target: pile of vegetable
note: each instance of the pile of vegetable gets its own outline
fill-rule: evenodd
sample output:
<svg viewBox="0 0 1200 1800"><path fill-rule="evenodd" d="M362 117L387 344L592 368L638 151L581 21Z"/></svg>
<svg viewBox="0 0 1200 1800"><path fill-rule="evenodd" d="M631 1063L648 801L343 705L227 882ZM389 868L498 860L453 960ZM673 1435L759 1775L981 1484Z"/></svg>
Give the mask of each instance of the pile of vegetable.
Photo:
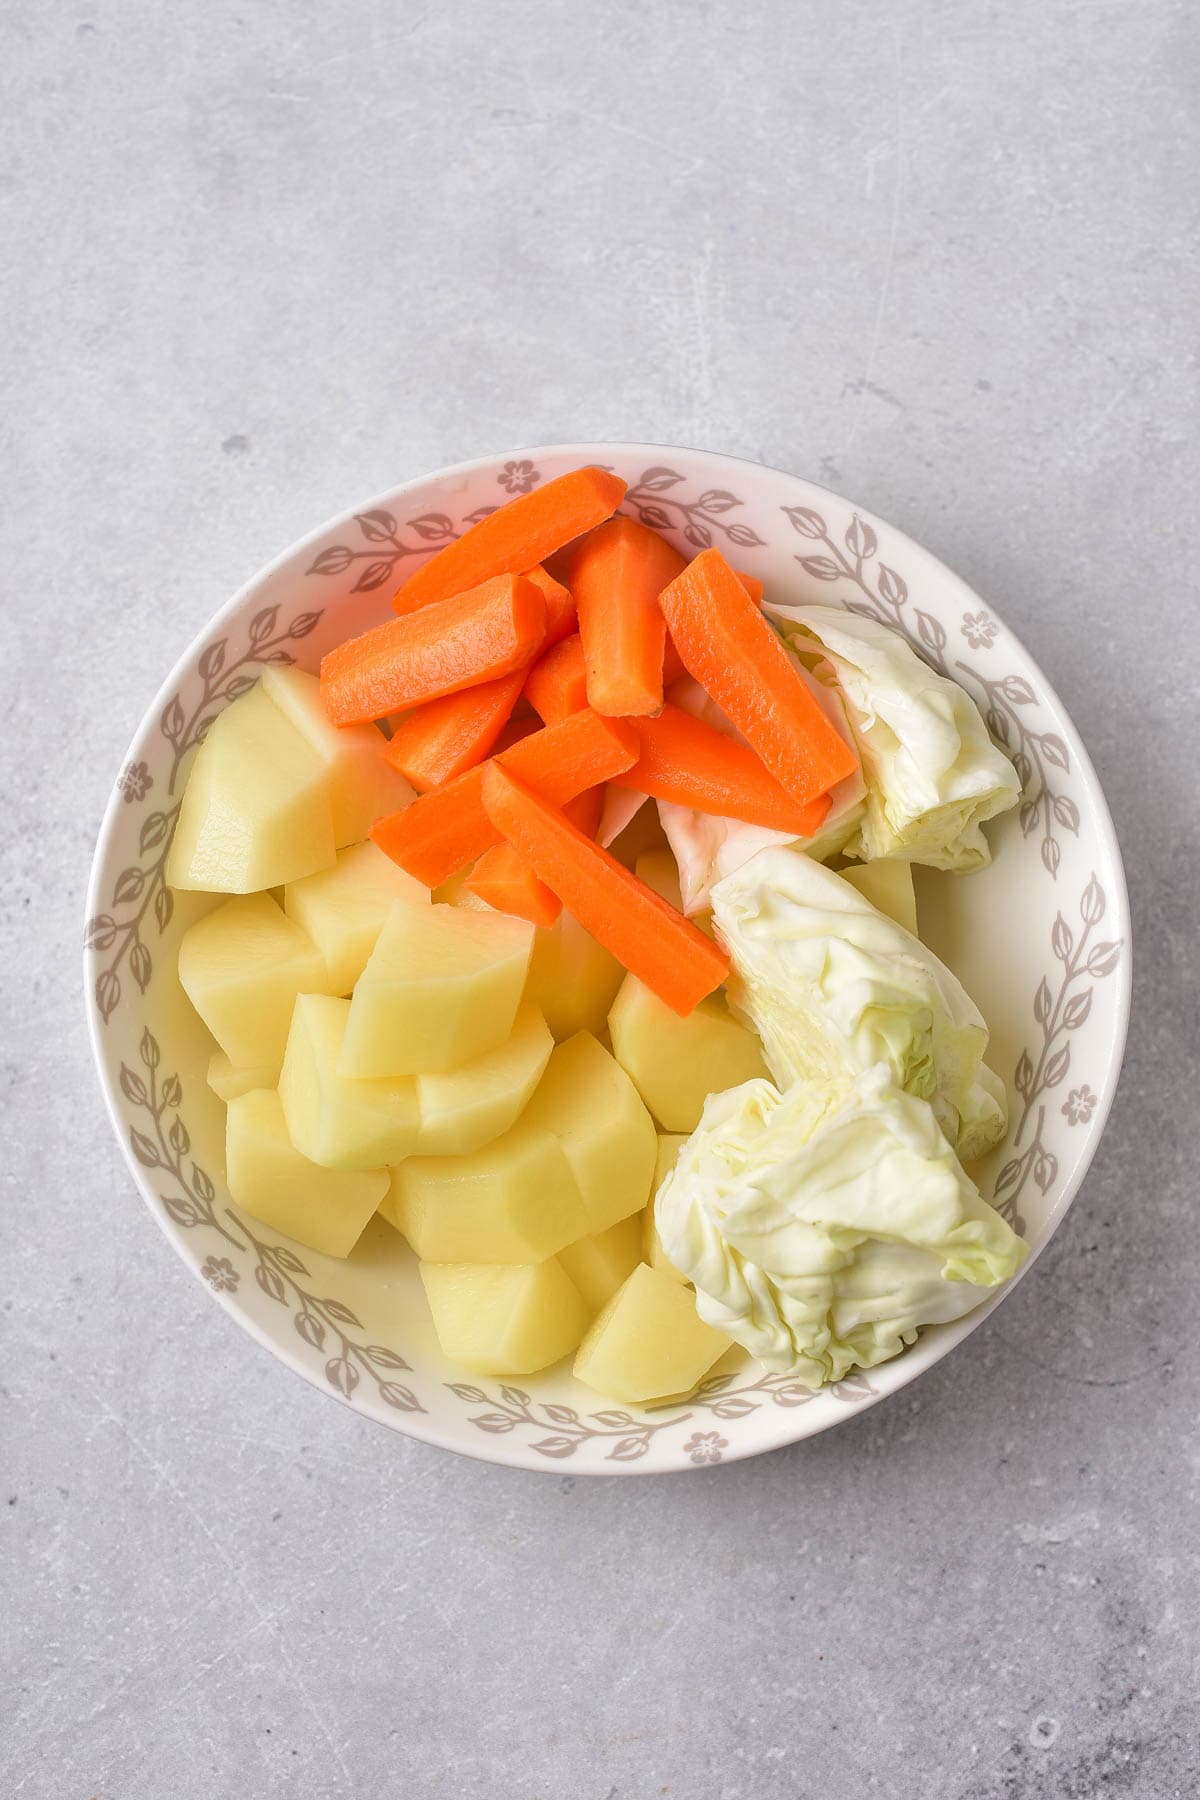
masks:
<svg viewBox="0 0 1200 1800"><path fill-rule="evenodd" d="M1026 1250L965 1172L1007 1129L1004 1086L984 1063L988 1027L952 972L919 940L911 864L968 872L989 858L981 825L1016 802L1017 780L967 695L876 622L831 608L780 605L712 548L688 561L654 529L619 514L624 482L588 467L559 477L486 516L420 566L393 598L394 618L329 651L318 677L276 668L218 718L192 764L167 871L172 885L227 897L184 935L179 977L215 1042L209 1082L226 1105L230 1194L256 1217L326 1254L346 1256L378 1212L415 1250L440 1343L450 1360L485 1373L530 1373L574 1351L578 1378L627 1403L686 1393L733 1344L814 1386L896 1354L924 1324L959 1316L1017 1268Z"/></svg>

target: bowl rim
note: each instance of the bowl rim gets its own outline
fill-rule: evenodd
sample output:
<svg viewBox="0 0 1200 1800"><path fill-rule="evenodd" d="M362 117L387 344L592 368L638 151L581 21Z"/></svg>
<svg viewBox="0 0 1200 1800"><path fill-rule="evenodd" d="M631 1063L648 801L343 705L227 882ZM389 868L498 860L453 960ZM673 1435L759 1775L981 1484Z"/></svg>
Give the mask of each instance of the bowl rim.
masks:
<svg viewBox="0 0 1200 1800"><path fill-rule="evenodd" d="M680 454L723 470L733 467L802 483L807 490L825 494L921 557L968 602L988 609L1022 653L1047 705L1054 710L1092 804L1099 838L1110 856L1116 917L1121 921L1124 952L1118 965L1113 1027L1106 1058L1104 1092L1089 1121L1078 1164L1057 1197L1040 1239L1016 1274L985 1301L955 1323L953 1343L920 1357L921 1339L891 1363L888 1381L838 1418L803 1430L803 1408L763 1443L730 1442L721 1463L729 1464L789 1447L857 1417L904 1388L953 1351L989 1317L1040 1258L1079 1193L1108 1124L1124 1064L1132 1004L1133 934L1127 879L1120 842L1103 787L1074 720L1041 667L1000 611L936 554L895 524L821 482L752 458L687 445L617 440L520 445L435 468L338 510L264 562L202 626L184 648L142 712L118 767L128 764L148 721L156 717L182 682L204 646L266 582L356 514L398 502L432 482L468 477L504 462L570 455L590 464L605 455ZM520 1443L506 1443L506 1454L488 1440L467 1444L442 1432L431 1415L398 1415L395 1420L365 1413L331 1388L227 1294L205 1283L207 1294L248 1335L315 1389L376 1425L471 1460L552 1475L561 1472ZM108 1117L140 1196L170 1246L197 1281L204 1279L152 1197L146 1175L134 1157L118 1108L116 1086L83 951L83 985L90 1046ZM102 873L123 799L114 782L99 824L86 890L85 920L99 911ZM572 1476L655 1476L686 1473L696 1465L684 1462L665 1469L639 1463L573 1465Z"/></svg>

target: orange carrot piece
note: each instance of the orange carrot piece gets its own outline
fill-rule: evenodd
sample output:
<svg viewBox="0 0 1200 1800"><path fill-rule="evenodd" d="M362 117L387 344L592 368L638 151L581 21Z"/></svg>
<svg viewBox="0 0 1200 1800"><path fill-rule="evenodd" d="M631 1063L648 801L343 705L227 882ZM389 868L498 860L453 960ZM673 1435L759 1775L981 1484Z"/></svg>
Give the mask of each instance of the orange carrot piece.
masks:
<svg viewBox="0 0 1200 1800"><path fill-rule="evenodd" d="M663 682L664 690L688 673L668 631L664 653L663 674ZM742 571L735 571L739 580L755 605L760 605L763 596L764 584L761 579Z"/></svg>
<svg viewBox="0 0 1200 1800"><path fill-rule="evenodd" d="M506 675L531 661L545 637L545 598L540 588L523 576L506 575L485 582L444 602L437 610L390 621L338 646L324 657L321 666L321 689L326 711L336 725L364 723Z"/></svg>
<svg viewBox="0 0 1200 1800"><path fill-rule="evenodd" d="M565 544L610 516L623 499L627 484L613 473L587 466L562 475L518 497L478 521L461 536L437 552L404 583L391 602L395 611L403 615L450 597L495 576L530 571Z"/></svg>
<svg viewBox="0 0 1200 1800"><path fill-rule="evenodd" d="M615 516L596 528L581 542L571 562L570 581L577 609L586 668L588 702L594 710L610 716L654 715L662 705L665 626L657 602L658 593L685 568L685 559L653 529L625 516Z"/></svg>
<svg viewBox="0 0 1200 1800"><path fill-rule="evenodd" d="M383 752L385 760L405 775L417 792L426 792L482 761L489 754L510 716L526 677L523 669L512 674L435 700L415 709L398 725Z"/></svg>
<svg viewBox="0 0 1200 1800"><path fill-rule="evenodd" d="M579 633L575 632L545 652L531 668L525 679L524 694L536 711L547 725L587 706L586 676L582 641Z"/></svg>
<svg viewBox="0 0 1200 1800"><path fill-rule="evenodd" d="M376 822L370 830L373 841L419 882L434 888L501 839L482 807L483 772L491 763L479 765L416 800L411 805ZM640 752L636 732L627 722L605 719L587 709L529 735L491 760L510 769L556 807L630 767Z"/></svg>
<svg viewBox="0 0 1200 1800"><path fill-rule="evenodd" d="M700 811L806 837L813 836L829 811L829 795L822 795L803 806L797 804L764 765L754 750L667 702L658 718L632 721L641 742L641 756L631 768L613 779L613 784Z"/></svg>
<svg viewBox="0 0 1200 1800"><path fill-rule="evenodd" d="M545 647L549 648L563 640L576 630L576 605L570 589L540 565L528 570L528 579L538 586L545 598L546 608Z"/></svg>
<svg viewBox="0 0 1200 1800"><path fill-rule="evenodd" d="M730 961L720 948L609 854L499 764L491 763L484 768L483 799L489 818L537 876L549 886L584 928L677 1013L686 1015L727 977Z"/></svg>
<svg viewBox="0 0 1200 1800"><path fill-rule="evenodd" d="M467 890L494 908L528 920L539 926L550 927L555 923L562 909L562 902L528 867L509 843L502 842L483 852L464 885ZM594 837L601 813L603 786L589 789L564 804L562 814L588 837Z"/></svg>
<svg viewBox="0 0 1200 1800"><path fill-rule="evenodd" d="M718 704L795 801L803 806L855 771L857 757L824 714L780 642L719 550L703 550L660 595L660 604L684 666Z"/></svg>

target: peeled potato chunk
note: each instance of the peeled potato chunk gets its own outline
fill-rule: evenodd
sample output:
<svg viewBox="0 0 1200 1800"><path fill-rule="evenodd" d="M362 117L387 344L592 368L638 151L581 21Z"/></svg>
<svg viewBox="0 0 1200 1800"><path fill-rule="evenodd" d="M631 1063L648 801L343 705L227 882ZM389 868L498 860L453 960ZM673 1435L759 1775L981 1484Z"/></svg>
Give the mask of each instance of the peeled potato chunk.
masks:
<svg viewBox="0 0 1200 1800"><path fill-rule="evenodd" d="M586 1302L591 1316L601 1309L637 1265L642 1256L642 1214L634 1214L597 1235L590 1235L577 1240L559 1252L558 1259Z"/></svg>
<svg viewBox="0 0 1200 1800"><path fill-rule="evenodd" d="M278 1083L279 1065L262 1065L243 1068L234 1065L225 1052L218 1050L213 1052L208 1064L206 1077L208 1086L225 1103L256 1088L274 1088Z"/></svg>
<svg viewBox="0 0 1200 1800"><path fill-rule="evenodd" d="M660 1134L658 1141L658 1152L651 1196L643 1215L643 1227L641 1259L651 1266L667 1274L680 1283L686 1283L686 1277L671 1264L664 1251L655 1221L655 1197L664 1180L673 1168L686 1137L682 1135Z"/></svg>
<svg viewBox="0 0 1200 1800"><path fill-rule="evenodd" d="M264 1224L325 1255L347 1257L387 1191L387 1170L346 1173L321 1168L304 1158L291 1142L279 1097L273 1090L255 1090L230 1101L227 1117L226 1161L229 1192L235 1203Z"/></svg>
<svg viewBox="0 0 1200 1800"><path fill-rule="evenodd" d="M509 1129L523 1110L540 1081L553 1048L553 1039L538 1009L529 1002L521 1002L510 1036L494 1050L456 1070L441 1074L422 1074L415 1077L420 1121L417 1154L463 1155L473 1153Z"/></svg>
<svg viewBox="0 0 1200 1800"><path fill-rule="evenodd" d="M338 1073L338 1063L350 1008L348 999L301 994L296 1001L278 1088L291 1141L306 1158L322 1167L341 1170L368 1170L398 1163L416 1148L419 1129L417 1083L412 1076L360 1079L345 1078Z"/></svg>
<svg viewBox="0 0 1200 1800"><path fill-rule="evenodd" d="M315 945L267 893L233 897L191 926L181 939L178 968L181 985L206 1026L236 1068L280 1068L296 998L299 993L327 993L329 985L325 963Z"/></svg>
<svg viewBox="0 0 1200 1800"><path fill-rule="evenodd" d="M422 906L429 903L429 892L368 840L339 851L334 866L287 885L284 897L285 912L306 931L325 958L332 993L349 994L365 968L392 906L399 900Z"/></svg>
<svg viewBox="0 0 1200 1800"><path fill-rule="evenodd" d="M602 1394L630 1404L691 1392L710 1367L729 1348L731 1340L698 1317L692 1293L666 1273L641 1262L598 1315L579 1348L573 1370L578 1379Z"/></svg>
<svg viewBox="0 0 1200 1800"><path fill-rule="evenodd" d="M333 865L335 850L327 769L321 758L271 700L260 683L220 712L194 756L183 797L166 866L166 881L175 888L246 894L267 889Z"/></svg>
<svg viewBox="0 0 1200 1800"><path fill-rule="evenodd" d="M268 697L318 756L326 774L334 842L338 848L361 842L377 819L410 803L416 796L409 783L383 759L384 738L374 725L333 726L321 700L319 678L294 667L272 666L265 670L260 683Z"/></svg>
<svg viewBox="0 0 1200 1800"><path fill-rule="evenodd" d="M874 906L912 934L918 936L916 903L911 863L902 860L880 859L865 863L848 865L840 871L841 876Z"/></svg>
<svg viewBox="0 0 1200 1800"><path fill-rule="evenodd" d="M687 1017L681 1018L631 973L625 979L608 1016L614 1055L630 1076L643 1100L665 1132L688 1134L697 1127L707 1095L768 1075L757 1036L733 1018L722 996L714 994L701 1001Z"/></svg>
<svg viewBox="0 0 1200 1800"><path fill-rule="evenodd" d="M478 1151L464 1156L413 1156L393 1170L390 1189L381 1207L382 1215L405 1235L418 1257L425 1261L515 1264L543 1261L588 1230L589 1220L571 1168L556 1137L543 1125L530 1123L527 1109L509 1130Z"/></svg>
<svg viewBox="0 0 1200 1800"><path fill-rule="evenodd" d="M467 1369L486 1375L523 1375L548 1367L577 1347L591 1318L589 1309L555 1257L538 1263L519 1265L444 1264L421 1262L420 1271L441 1348L449 1359Z"/></svg>
<svg viewBox="0 0 1200 1800"><path fill-rule="evenodd" d="M542 1126L558 1140L576 1180L586 1213L585 1232L595 1236L645 1206L653 1174L657 1144L652 1121L628 1076L590 1032L581 1031L553 1051L543 1078L522 1118L532 1126Z"/></svg>
<svg viewBox="0 0 1200 1800"><path fill-rule="evenodd" d="M583 1029L598 1037L605 1031L608 1012L624 976L620 964L564 909L554 926L535 931L526 996L540 1008L554 1037L561 1042Z"/></svg>
<svg viewBox="0 0 1200 1800"><path fill-rule="evenodd" d="M444 1072L459 1068L498 1047L511 1032L527 974L534 928L527 922L497 913L481 913L442 904L416 906L401 902L392 907L354 993L339 1066L341 1074L357 1077Z"/></svg>

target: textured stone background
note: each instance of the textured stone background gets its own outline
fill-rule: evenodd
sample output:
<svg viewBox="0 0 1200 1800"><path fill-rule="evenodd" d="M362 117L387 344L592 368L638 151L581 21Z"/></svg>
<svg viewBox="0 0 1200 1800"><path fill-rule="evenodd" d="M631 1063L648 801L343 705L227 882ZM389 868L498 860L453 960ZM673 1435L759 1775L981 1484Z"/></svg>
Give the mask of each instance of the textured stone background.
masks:
<svg viewBox="0 0 1200 1800"><path fill-rule="evenodd" d="M1185 0L1070 0L557 4L93 0L0 4L0 420L5 838L3 1377L0 1795L6 1800L187 1800L304 1795L305 1800L1041 1800L1199 1792L1196 1096L1198 283L1200 38ZM103 1116L86 1049L77 954L87 865L100 814L129 732L174 655L256 565L335 509L439 463L513 444L605 435L720 447L821 478L924 539L1011 620L1067 699L1105 781L1127 856L1138 932L1135 1021L1112 1126L1072 1215L1033 1275L963 1349L893 1401L805 1447L683 1479L582 1483L476 1466L370 1428L288 1374L227 1323L148 1223Z"/></svg>

